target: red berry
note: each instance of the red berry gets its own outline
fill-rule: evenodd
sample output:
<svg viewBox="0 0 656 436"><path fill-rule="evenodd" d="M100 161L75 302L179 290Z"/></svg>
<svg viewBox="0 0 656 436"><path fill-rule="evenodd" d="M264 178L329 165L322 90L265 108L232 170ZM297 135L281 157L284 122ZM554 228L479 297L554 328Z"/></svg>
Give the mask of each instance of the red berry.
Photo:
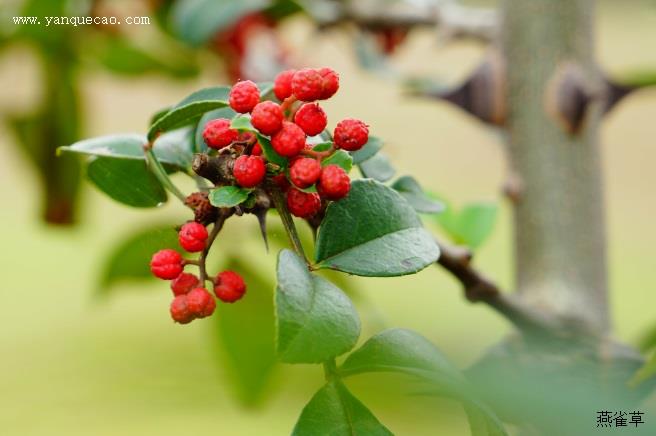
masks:
<svg viewBox="0 0 656 436"><path fill-rule="evenodd" d="M238 274L232 271L223 271L216 278L214 291L217 297L222 301L227 303L231 303L236 301L243 297L243 296L246 291L246 285L242 277Z"/></svg>
<svg viewBox="0 0 656 436"><path fill-rule="evenodd" d="M190 291L187 295L187 307L189 311L199 318L203 318L209 316L213 313L216 306L214 299L208 291L204 288L198 287Z"/></svg>
<svg viewBox="0 0 656 436"><path fill-rule="evenodd" d="M281 102L292 95L292 79L297 70L287 70L282 72L277 75L274 81L274 93Z"/></svg>
<svg viewBox="0 0 656 436"><path fill-rule="evenodd" d="M322 93L319 99L323 100L327 99L331 97L338 91L339 87L339 75L333 70L329 68L322 68L317 71L322 77Z"/></svg>
<svg viewBox="0 0 656 436"><path fill-rule="evenodd" d="M178 234L179 242L183 249L189 252L199 252L205 249L206 241L208 237L208 232L204 225L197 222L190 222L185 224L184 224Z"/></svg>
<svg viewBox="0 0 656 436"><path fill-rule="evenodd" d="M263 152L260 144L256 142L251 151L251 155L256 156L261 156Z"/></svg>
<svg viewBox="0 0 656 436"><path fill-rule="evenodd" d="M233 168L233 174L238 184L243 187L250 188L259 184L264 178L266 173L266 169L264 161L260 156L254 156L242 155L235 160Z"/></svg>
<svg viewBox="0 0 656 436"><path fill-rule="evenodd" d="M273 135L281 129L284 116L281 107L276 103L269 101L265 101L256 105L252 112L251 121L253 126L263 134L266 135Z"/></svg>
<svg viewBox="0 0 656 436"><path fill-rule="evenodd" d="M175 296L187 294L189 291L198 285L199 281L198 277L193 274L183 272L176 278L171 281L171 288Z"/></svg>
<svg viewBox="0 0 656 436"><path fill-rule="evenodd" d="M331 163L322 169L320 178L317 184L317 190L321 197L330 200L338 200L347 196L350 189L350 179L344 169Z"/></svg>
<svg viewBox="0 0 656 436"><path fill-rule="evenodd" d="M170 308L170 312L171 316L175 322L182 324L187 324L192 321L195 317L193 313L189 309L187 305L187 295L180 295L175 297L171 303Z"/></svg>
<svg viewBox="0 0 656 436"><path fill-rule="evenodd" d="M319 134L326 128L327 122L327 116L323 109L317 103L306 103L299 108L294 117L294 122L309 136L314 136Z"/></svg>
<svg viewBox="0 0 656 436"><path fill-rule="evenodd" d="M220 119L212 120L207 123L204 129L203 134L204 141L210 148L219 149L229 145L238 138L239 132L236 130L230 128L230 120L223 118Z"/></svg>
<svg viewBox="0 0 656 436"><path fill-rule="evenodd" d="M249 80L237 82L232 88L229 95L229 104L232 109L239 113L247 113L252 111L255 106L259 103L260 99L259 89L255 83Z"/></svg>
<svg viewBox="0 0 656 436"><path fill-rule="evenodd" d="M172 249L164 249L155 253L152 257L150 264L151 271L156 277L167 280L171 280L176 278L182 273L183 267L183 260L181 255L176 251Z"/></svg>
<svg viewBox="0 0 656 436"><path fill-rule="evenodd" d="M321 174L321 165L316 159L308 158L298 158L290 165L290 179L294 185L302 189L307 188L314 184L319 178Z"/></svg>
<svg viewBox="0 0 656 436"><path fill-rule="evenodd" d="M368 127L366 124L359 120L348 118L339 122L335 128L333 137L336 147L349 151L356 151L363 147L368 142Z"/></svg>
<svg viewBox="0 0 656 436"><path fill-rule="evenodd" d="M275 151L282 156L287 157L293 157L299 154L301 150L303 150L305 146L306 135L301 128L292 122L284 121L282 129L272 137L271 144Z"/></svg>
<svg viewBox="0 0 656 436"><path fill-rule="evenodd" d="M309 102L319 99L323 93L323 79L321 75L317 70L308 68L297 71L292 78L292 90L295 97L299 100Z"/></svg>
<svg viewBox="0 0 656 436"><path fill-rule="evenodd" d="M290 212L295 216L301 218L308 218L316 214L321 207L321 201L319 195L316 193L307 193L291 187L287 193L287 205Z"/></svg>
<svg viewBox="0 0 656 436"><path fill-rule="evenodd" d="M200 317L202 318L210 316L213 314L216 308L216 300L210 294L210 300L208 300L206 305L203 310Z"/></svg>

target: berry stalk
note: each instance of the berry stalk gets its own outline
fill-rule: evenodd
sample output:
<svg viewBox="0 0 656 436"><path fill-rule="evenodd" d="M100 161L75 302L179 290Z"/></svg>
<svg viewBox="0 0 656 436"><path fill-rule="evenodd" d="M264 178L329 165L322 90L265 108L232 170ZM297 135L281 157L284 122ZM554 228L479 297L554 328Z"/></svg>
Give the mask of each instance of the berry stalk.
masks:
<svg viewBox="0 0 656 436"><path fill-rule="evenodd" d="M213 226L212 230L209 235L204 249L201 253L198 260L199 273L200 277L200 283L204 286L208 278L206 263L207 257L216 238L220 232L226 220L231 214L224 213L224 209L219 210L219 215Z"/></svg>
<svg viewBox="0 0 656 436"><path fill-rule="evenodd" d="M173 183L154 153L151 145L147 145L143 147L147 166L152 172L161 184L172 194L176 197L184 204L185 204L186 197Z"/></svg>
<svg viewBox="0 0 656 436"><path fill-rule="evenodd" d="M304 259L307 264L310 265L301 243L292 217L286 205L286 201L284 196L280 190L276 185L272 184L269 187L269 191L275 206L279 214L285 230L292 246L295 252Z"/></svg>

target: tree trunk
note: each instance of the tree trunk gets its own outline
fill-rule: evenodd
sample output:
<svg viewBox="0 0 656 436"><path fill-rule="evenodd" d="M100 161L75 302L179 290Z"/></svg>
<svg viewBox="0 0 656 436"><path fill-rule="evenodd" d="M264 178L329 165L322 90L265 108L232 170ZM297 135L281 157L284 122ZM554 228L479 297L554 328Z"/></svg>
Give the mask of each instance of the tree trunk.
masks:
<svg viewBox="0 0 656 436"><path fill-rule="evenodd" d="M592 30L594 5L592 0L504 0L502 13L503 19L502 52L507 64L508 141L507 146L513 179L518 180L519 195L514 202L516 281L521 300L529 306L570 325L601 334L610 330L608 306L602 182L598 134L603 98L584 98L595 93L588 90L600 89L601 78L594 64ZM578 114L582 116L581 128L571 134L553 115L553 101L557 97L575 99L564 104L575 113L565 113L560 116L574 123ZM582 80L577 80L576 74L568 76L566 83L570 88L558 88L559 72L569 69L581 73Z"/></svg>

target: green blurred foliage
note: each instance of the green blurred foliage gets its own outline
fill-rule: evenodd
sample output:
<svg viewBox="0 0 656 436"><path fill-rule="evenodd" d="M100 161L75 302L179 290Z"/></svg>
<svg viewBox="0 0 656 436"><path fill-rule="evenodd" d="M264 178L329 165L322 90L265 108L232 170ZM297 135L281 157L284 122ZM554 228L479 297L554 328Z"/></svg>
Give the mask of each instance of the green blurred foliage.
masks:
<svg viewBox="0 0 656 436"><path fill-rule="evenodd" d="M151 51L141 48L135 40L101 26L88 25L76 27L65 25L23 25L11 27L11 32L3 32L5 36L3 48L13 45L29 44L39 62L44 90L39 103L30 113L8 115L8 122L18 140L18 144L39 175L42 188L42 216L48 223L68 225L74 222L76 216L80 177L80 165L73 155L55 159L55 153L58 147L72 143L79 139L84 129L84 109L80 104L80 85L87 60L112 72L132 76L156 73L178 78L194 77L200 70L192 53L181 47L175 48L163 33L159 34L161 40L159 45L170 49ZM16 15L42 17L65 16L86 16L91 14L94 3L68 0L26 0L14 11Z"/></svg>

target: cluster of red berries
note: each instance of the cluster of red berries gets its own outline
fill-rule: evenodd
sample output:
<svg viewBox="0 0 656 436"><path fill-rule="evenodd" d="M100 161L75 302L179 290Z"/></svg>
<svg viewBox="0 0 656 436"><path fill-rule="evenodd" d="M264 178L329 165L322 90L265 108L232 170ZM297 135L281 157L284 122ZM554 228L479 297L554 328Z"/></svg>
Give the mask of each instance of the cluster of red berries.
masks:
<svg viewBox="0 0 656 436"><path fill-rule="evenodd" d="M154 254L150 263L150 268L153 274L158 278L171 281L171 289L175 297L170 306L170 313L173 320L181 324L186 324L197 318L204 318L212 315L216 307L216 301L199 278L194 274L183 272L184 266L197 262L185 260L180 253L172 249L163 249ZM232 271L224 271L212 278L208 278L213 282L215 296L223 302L230 303L237 301L243 296L246 290L245 282L240 275ZM197 222L188 222L182 226L178 234L178 240L183 249L190 253L202 252L206 248L209 235L205 226Z"/></svg>
<svg viewBox="0 0 656 436"><path fill-rule="evenodd" d="M274 170L270 177L286 194L288 208L293 215L303 218L312 217L322 208L322 200L335 201L345 197L350 189L350 178L340 166L332 164L322 166L322 161L331 156L336 150L357 151L368 142L368 126L361 121L349 118L338 122L333 133L333 144L329 150L320 152L314 150L307 142L307 138L318 135L326 129L328 120L325 112L317 102L331 97L339 90L339 75L331 68L309 69L283 71L275 78L273 92L281 104L271 101L262 101L259 88L253 81L240 81L233 86L229 95L229 105L235 111L242 114L249 113L252 126L262 135L270 137L271 146L277 154L289 160L288 170L276 174ZM256 137L251 132L242 133L231 127L231 120L223 118L209 121L204 128L203 137L208 147L219 150L236 143L245 145L244 152L234 160L233 173L236 185L247 188L252 188L264 182L267 175L267 163Z"/></svg>

